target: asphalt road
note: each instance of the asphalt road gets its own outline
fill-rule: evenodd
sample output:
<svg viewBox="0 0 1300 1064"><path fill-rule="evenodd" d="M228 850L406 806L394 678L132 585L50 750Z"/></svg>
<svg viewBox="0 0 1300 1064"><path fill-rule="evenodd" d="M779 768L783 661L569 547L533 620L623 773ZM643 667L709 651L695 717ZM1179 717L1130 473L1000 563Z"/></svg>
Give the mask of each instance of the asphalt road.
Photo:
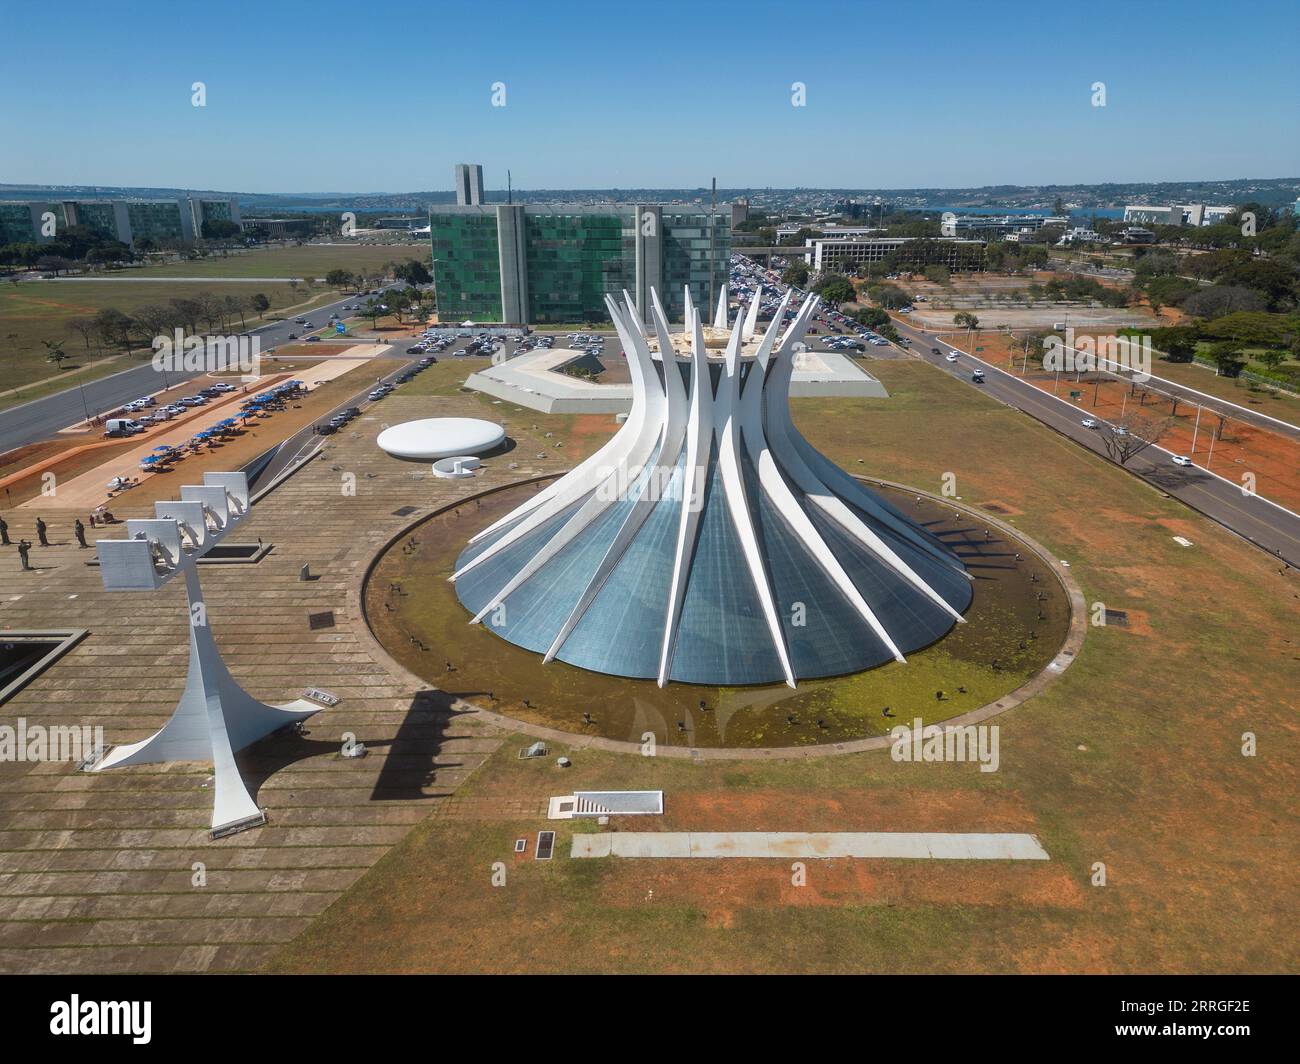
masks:
<svg viewBox="0 0 1300 1064"><path fill-rule="evenodd" d="M1300 518L1258 496L1244 495L1239 483L1228 481L1198 467L1173 466L1170 452L1154 445L1130 459L1125 468L1164 492L1208 516L1244 538L1294 566L1300 566ZM899 333L912 339L912 353L952 376L1033 417L1109 461L1097 430L1083 427L1080 421L1087 415L1068 400L1062 400L968 354L961 353L957 363L947 363L945 355L956 348L914 327L896 323ZM985 371L985 384L971 382L972 367L978 363ZM940 356L930 353L933 347L940 348Z"/></svg>
<svg viewBox="0 0 1300 1064"><path fill-rule="evenodd" d="M0 413L0 452L47 439L60 430L92 416L109 412L137 398L154 393L169 385L201 375L197 373L160 373L148 362L110 376L5 410ZM269 323L249 330L244 335L259 337L262 352L289 341L289 333L303 334L303 327L289 321ZM319 329L326 325L330 312L339 311L344 305L359 303L357 297L349 296L303 315Z"/></svg>

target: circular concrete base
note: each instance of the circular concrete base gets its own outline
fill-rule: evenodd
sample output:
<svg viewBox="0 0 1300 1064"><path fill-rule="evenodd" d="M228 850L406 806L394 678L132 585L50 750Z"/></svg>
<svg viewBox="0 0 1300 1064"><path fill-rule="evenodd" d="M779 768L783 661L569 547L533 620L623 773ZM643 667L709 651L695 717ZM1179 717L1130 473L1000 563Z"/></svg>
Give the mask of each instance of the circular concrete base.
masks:
<svg viewBox="0 0 1300 1064"><path fill-rule="evenodd" d="M433 463L431 468L434 475L438 477L451 479L472 477L481 464L480 460L474 456L460 456L443 458Z"/></svg>

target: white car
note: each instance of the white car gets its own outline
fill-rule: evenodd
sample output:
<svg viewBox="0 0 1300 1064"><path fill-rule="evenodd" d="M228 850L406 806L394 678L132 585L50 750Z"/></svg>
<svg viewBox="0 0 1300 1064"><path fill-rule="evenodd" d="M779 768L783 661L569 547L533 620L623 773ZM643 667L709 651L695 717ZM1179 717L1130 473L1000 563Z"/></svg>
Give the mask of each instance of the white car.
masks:
<svg viewBox="0 0 1300 1064"><path fill-rule="evenodd" d="M1084 418L1081 422L1082 427L1090 429L1094 429L1097 427L1097 423L1094 419L1088 418Z"/></svg>
<svg viewBox="0 0 1300 1064"><path fill-rule="evenodd" d="M1172 460L1173 464L1180 466L1192 466L1193 464L1190 458L1180 455L1173 455Z"/></svg>
<svg viewBox="0 0 1300 1064"><path fill-rule="evenodd" d="M959 357L957 353L953 352L946 355L946 361L952 363L958 361Z"/></svg>

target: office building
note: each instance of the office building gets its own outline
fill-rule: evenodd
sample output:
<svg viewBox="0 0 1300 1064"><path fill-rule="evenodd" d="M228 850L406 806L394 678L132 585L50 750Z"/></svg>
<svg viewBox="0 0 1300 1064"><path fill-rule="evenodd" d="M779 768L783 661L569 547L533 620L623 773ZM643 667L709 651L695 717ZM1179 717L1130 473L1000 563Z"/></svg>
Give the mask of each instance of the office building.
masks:
<svg viewBox="0 0 1300 1064"><path fill-rule="evenodd" d="M429 211L432 264L440 318L445 322L576 323L606 321L605 296L628 290L644 313L651 286L661 292L671 314L682 314L684 286L690 285L693 297L703 305L716 298L726 281L731 245L730 212L660 204L529 204L435 206Z"/></svg>
<svg viewBox="0 0 1300 1064"><path fill-rule="evenodd" d="M1202 204L1186 204L1165 206L1145 205L1129 205L1125 207L1123 222L1144 225L1160 225L1201 227L1220 223L1239 209L1234 206L1214 206Z"/></svg>
<svg viewBox="0 0 1300 1064"><path fill-rule="evenodd" d="M463 206L470 205L482 205L485 201L484 197L482 167L478 164L462 164L456 164L454 175L457 205Z"/></svg>
<svg viewBox="0 0 1300 1064"><path fill-rule="evenodd" d="M99 230L130 247L146 239L155 244L191 241L202 238L204 222L220 220L240 224L239 202L233 197L192 196L178 199L100 199L45 201L11 201L0 204L0 243L21 242L45 242L55 238L61 229L76 226ZM51 233L44 223L48 213L54 216L54 229Z"/></svg>
<svg viewBox="0 0 1300 1064"><path fill-rule="evenodd" d="M812 238L805 240L803 259L816 272L850 273L866 265L888 262L894 269L921 269L928 265L941 265L953 270L971 271L984 269L986 244L982 240L891 237L870 236L858 238Z"/></svg>

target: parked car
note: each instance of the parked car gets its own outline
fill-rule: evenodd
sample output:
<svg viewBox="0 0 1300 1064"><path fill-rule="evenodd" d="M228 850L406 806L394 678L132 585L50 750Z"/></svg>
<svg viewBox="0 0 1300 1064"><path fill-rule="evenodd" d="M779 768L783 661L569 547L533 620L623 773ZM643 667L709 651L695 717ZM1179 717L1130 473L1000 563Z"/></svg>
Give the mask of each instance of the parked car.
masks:
<svg viewBox="0 0 1300 1064"><path fill-rule="evenodd" d="M325 423L317 426L316 430L318 435L327 435L332 434L338 431L338 426L330 422Z"/></svg>

